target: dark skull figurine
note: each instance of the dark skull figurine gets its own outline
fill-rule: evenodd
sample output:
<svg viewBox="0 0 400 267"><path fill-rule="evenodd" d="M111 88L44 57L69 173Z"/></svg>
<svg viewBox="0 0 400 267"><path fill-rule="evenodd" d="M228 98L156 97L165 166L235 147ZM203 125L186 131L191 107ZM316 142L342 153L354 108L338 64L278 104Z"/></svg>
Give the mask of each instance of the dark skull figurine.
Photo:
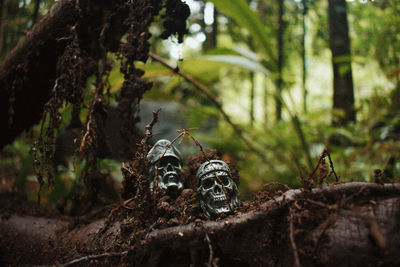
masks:
<svg viewBox="0 0 400 267"><path fill-rule="evenodd" d="M172 145L170 141L164 139L157 141L148 153L147 158L149 165L149 181L150 187L153 191L154 182L156 182L158 188L162 190L171 191L178 191L182 190L183 186L181 179L181 155L175 146Z"/></svg>
<svg viewBox="0 0 400 267"><path fill-rule="evenodd" d="M197 171L198 185L198 194L203 211L207 217L214 217L222 213L229 212L233 212L235 208L239 206L239 202L237 185L232 179L229 167L223 160L211 160L202 164Z"/></svg>

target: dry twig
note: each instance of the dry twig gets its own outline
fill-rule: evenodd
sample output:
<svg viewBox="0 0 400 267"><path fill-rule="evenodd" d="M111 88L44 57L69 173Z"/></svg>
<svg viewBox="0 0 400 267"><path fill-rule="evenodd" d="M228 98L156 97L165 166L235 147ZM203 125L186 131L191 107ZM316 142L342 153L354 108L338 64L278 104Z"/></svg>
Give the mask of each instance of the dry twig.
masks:
<svg viewBox="0 0 400 267"><path fill-rule="evenodd" d="M319 167L323 162L323 161L327 155L328 157L331 170L331 174L333 173L335 177L337 183L339 180L334 169L333 163L329 152L327 149L328 148L325 148L322 153L318 162L311 174L309 175L309 179L311 179L315 174Z"/></svg>
<svg viewBox="0 0 400 267"><path fill-rule="evenodd" d="M90 260L102 258L107 257L111 257L122 256L128 254L128 251L125 251L121 252L109 252L96 255L88 255L71 261L64 264L58 265L60 267L64 267L69 266L80 263L84 261L88 261Z"/></svg>

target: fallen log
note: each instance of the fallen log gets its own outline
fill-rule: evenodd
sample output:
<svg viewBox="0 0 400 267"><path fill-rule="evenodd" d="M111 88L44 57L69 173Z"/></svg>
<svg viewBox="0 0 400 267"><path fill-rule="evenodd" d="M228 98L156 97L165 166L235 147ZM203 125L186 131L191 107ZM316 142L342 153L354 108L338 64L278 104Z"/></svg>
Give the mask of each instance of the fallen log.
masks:
<svg viewBox="0 0 400 267"><path fill-rule="evenodd" d="M60 0L55 3L50 10L41 20L37 22L0 65L0 124L6 127L3 136L0 140L0 149L13 140L24 130L28 129L33 125L39 121L43 111L44 104L49 100L51 88L53 88L56 77L56 66L58 58L63 53L68 40L63 37L69 36L69 29L77 19L78 13L76 9L74 0Z"/></svg>
<svg viewBox="0 0 400 267"><path fill-rule="evenodd" d="M136 235L142 237L134 241L123 234L122 222L118 220L108 225L107 217L84 224L76 224L70 220L27 216L12 214L2 210L0 224L0 260L5 264L65 264L69 266L74 264L101 265L120 264L141 265L186 266L191 263L198 265L203 263L236 266L291 266L295 265L310 266L320 265L331 266L376 266L381 264L395 265L400 263L397 254L400 247L400 185L394 184L348 183L313 190L309 192L302 190L290 190L281 196L262 204L256 209L215 221L204 221L198 220L190 224L154 230L148 229Z"/></svg>

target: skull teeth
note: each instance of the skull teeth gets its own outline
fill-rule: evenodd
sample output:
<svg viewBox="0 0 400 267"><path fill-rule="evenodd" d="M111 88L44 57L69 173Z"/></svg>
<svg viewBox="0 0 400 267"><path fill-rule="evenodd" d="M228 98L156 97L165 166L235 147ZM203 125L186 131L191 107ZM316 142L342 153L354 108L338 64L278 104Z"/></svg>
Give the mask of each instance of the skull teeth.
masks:
<svg viewBox="0 0 400 267"><path fill-rule="evenodd" d="M226 200L226 198L223 194L222 196L215 196L213 200L215 201L213 202L222 202Z"/></svg>

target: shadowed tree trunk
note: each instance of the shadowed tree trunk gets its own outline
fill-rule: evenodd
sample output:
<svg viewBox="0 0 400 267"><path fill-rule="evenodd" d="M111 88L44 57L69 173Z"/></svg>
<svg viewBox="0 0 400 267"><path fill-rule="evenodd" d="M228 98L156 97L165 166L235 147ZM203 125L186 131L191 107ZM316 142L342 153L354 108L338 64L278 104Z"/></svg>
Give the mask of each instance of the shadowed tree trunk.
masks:
<svg viewBox="0 0 400 267"><path fill-rule="evenodd" d="M303 111L307 113L307 94L308 94L306 86L307 71L306 56L306 30L307 32L306 23L306 15L308 11L307 0L302 0L302 29L303 27L302 40L301 50L302 60L302 80L303 100Z"/></svg>
<svg viewBox="0 0 400 267"><path fill-rule="evenodd" d="M276 95L275 99L276 103L276 118L277 120L281 120L282 116L282 103L281 96L282 98L283 76L284 53L283 35L284 33L284 27L285 27L283 18L284 12L284 0L279 0L278 21L277 41L278 51L278 63L277 65L278 69L276 85Z"/></svg>
<svg viewBox="0 0 400 267"><path fill-rule="evenodd" d="M268 94L267 83L265 79L265 78L262 79L263 95L263 99L262 103L263 105L263 121L265 125L267 125L268 119ZM258 1L258 7L257 5L258 14L260 18L261 21L264 21L265 17L265 2L263 1Z"/></svg>
<svg viewBox="0 0 400 267"><path fill-rule="evenodd" d="M214 20L211 26L204 26L207 28L211 29L211 31L205 31L206 36L206 40L203 46L203 49L206 51L210 49L215 48L217 45L218 25L218 11L214 6L213 10L213 14Z"/></svg>
<svg viewBox="0 0 400 267"><path fill-rule="evenodd" d="M2 59L3 51L3 45L4 39L3 41L4 35L4 30L6 19L7 11L6 13L7 7L7 0L0 0L0 59Z"/></svg>
<svg viewBox="0 0 400 267"><path fill-rule="evenodd" d="M39 12L40 8L41 0L36 0L35 2L34 11L32 17L32 23L35 24L39 16Z"/></svg>
<svg viewBox="0 0 400 267"><path fill-rule="evenodd" d="M330 40L330 47L332 54L333 78L333 108L341 111L345 114L340 114L340 116L333 118L333 124L338 126L347 124L347 123L356 121L356 115L354 107L354 94L351 61L350 42L347 18L347 6L345 0L329 0L329 18Z"/></svg>
<svg viewBox="0 0 400 267"><path fill-rule="evenodd" d="M251 125L253 125L255 120L255 77L254 72L250 72L249 76L250 84L250 114L249 112L250 117L250 121Z"/></svg>

